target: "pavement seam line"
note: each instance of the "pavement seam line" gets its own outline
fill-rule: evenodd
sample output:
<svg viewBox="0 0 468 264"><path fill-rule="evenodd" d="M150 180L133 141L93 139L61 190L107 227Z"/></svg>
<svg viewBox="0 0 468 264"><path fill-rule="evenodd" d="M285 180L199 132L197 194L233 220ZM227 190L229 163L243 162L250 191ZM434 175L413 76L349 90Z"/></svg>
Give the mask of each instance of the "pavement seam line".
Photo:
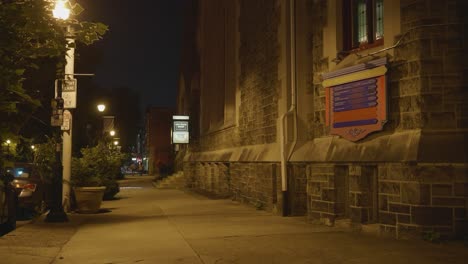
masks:
<svg viewBox="0 0 468 264"><path fill-rule="evenodd" d="M196 255L202 264L206 264L198 253L188 241L181 230L179 228L177 224L173 221L171 217L167 215L163 208L161 208L161 210L163 214L163 216L167 218L168 222L174 227L181 236L186 243L192 250Z"/></svg>
<svg viewBox="0 0 468 264"><path fill-rule="evenodd" d="M60 260L60 256L64 247L68 244L75 234L77 233L79 226L83 224L83 222L80 222L73 228L74 232L67 239L59 248L59 250L57 254L53 257L51 262L48 264L52 264L57 262L56 261Z"/></svg>

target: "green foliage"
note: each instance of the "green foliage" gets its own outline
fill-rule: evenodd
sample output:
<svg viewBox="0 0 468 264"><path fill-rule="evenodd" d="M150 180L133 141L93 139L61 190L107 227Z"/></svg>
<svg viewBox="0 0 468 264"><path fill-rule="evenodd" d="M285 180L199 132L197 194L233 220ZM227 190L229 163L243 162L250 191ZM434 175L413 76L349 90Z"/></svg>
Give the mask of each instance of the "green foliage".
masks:
<svg viewBox="0 0 468 264"><path fill-rule="evenodd" d="M44 181L50 183L54 174L54 170L56 162L56 147L57 143L54 138L48 138L47 142L37 145L34 154L34 163L36 164L38 173Z"/></svg>
<svg viewBox="0 0 468 264"><path fill-rule="evenodd" d="M20 130L24 125L29 116L40 106L37 93L45 93L40 89L51 89L52 85L45 87L32 87L28 90L23 86L26 76L34 77L33 72L40 67L40 61L45 58L54 58L58 59L57 72L57 77L63 76L63 71L67 46L68 28L72 28L76 41L88 45L102 38L108 27L100 23L80 22L74 19L64 22L53 18L52 13L54 1L50 0L35 0L5 1L1 0L0 5L0 113L1 118L0 127L0 140L19 134ZM84 10L76 1L70 1L70 5L73 14L77 15ZM5 159L3 152L0 152L0 170Z"/></svg>
<svg viewBox="0 0 468 264"><path fill-rule="evenodd" d="M106 195L111 197L115 195L118 191L117 179L120 174L120 167L122 166L124 158L124 154L117 150L109 147L109 145L102 141L97 146L93 147L84 148L81 150L82 156L81 158L73 158L72 163L72 174L71 178L73 186L80 187L89 187L106 186Z"/></svg>
<svg viewBox="0 0 468 264"><path fill-rule="evenodd" d="M32 106L33 110L40 103L32 97L23 87L24 75L26 71L37 67L36 60L41 57L57 57L65 54L65 40L62 29L57 23L48 13L48 3L44 1L24 0L26 1L13 1L0 4L0 34L2 37L2 41L0 45L0 62L1 60L0 70L0 114L11 115L18 112L20 104Z"/></svg>

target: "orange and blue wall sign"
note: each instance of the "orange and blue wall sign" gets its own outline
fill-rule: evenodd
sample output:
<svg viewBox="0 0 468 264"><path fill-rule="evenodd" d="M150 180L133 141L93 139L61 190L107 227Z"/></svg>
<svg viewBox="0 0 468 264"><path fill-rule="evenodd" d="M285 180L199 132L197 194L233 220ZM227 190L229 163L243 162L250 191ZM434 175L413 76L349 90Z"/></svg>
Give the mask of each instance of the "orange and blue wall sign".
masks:
<svg viewBox="0 0 468 264"><path fill-rule="evenodd" d="M373 132L382 130L387 120L387 108L386 79L385 75L380 74L386 71L386 68L384 66L371 70L367 69L362 71L352 73L352 76L342 76L323 82L326 84L333 84L325 88L326 104L326 122L330 129L331 135L338 135L351 141L358 141Z"/></svg>

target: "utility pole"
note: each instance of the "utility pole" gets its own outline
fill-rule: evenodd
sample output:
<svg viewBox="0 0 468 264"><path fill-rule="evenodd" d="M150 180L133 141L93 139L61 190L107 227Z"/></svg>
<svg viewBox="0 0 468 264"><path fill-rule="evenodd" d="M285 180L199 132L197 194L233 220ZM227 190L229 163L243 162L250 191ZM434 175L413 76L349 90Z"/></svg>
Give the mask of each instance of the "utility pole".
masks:
<svg viewBox="0 0 468 264"><path fill-rule="evenodd" d="M70 211L70 196L71 188L70 184L71 176L72 143L72 112L67 110L67 117L65 121L69 121L68 126L62 126L63 150L62 156L63 172L63 192L62 203L65 211L68 212ZM67 27L67 41L68 47L66 55L65 76L65 80L73 80L75 84L75 98L77 93L76 88L76 80L74 80L74 58L75 49L74 46L74 39L70 27Z"/></svg>

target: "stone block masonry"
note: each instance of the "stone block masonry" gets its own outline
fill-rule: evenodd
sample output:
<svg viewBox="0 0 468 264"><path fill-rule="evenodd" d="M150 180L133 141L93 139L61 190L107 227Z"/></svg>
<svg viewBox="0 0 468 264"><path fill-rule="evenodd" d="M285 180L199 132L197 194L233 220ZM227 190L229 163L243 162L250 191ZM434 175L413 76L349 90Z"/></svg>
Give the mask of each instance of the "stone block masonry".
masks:
<svg viewBox="0 0 468 264"><path fill-rule="evenodd" d="M344 184L341 186L335 182L335 168L333 164L325 164L315 165L316 164L307 166L307 189L308 211L308 218L311 220L319 220L328 225L333 225L336 218L345 215L345 205L343 196L346 192L339 188L344 188ZM337 197L339 193L341 197ZM343 176L342 174L337 177Z"/></svg>
<svg viewBox="0 0 468 264"><path fill-rule="evenodd" d="M308 203L308 216L310 220L316 220L332 226L336 219L349 218L355 224L361 224L378 223L382 233L389 233L393 236L401 238L408 237L421 237L421 233L430 231L439 233L444 237L463 237L467 235L468 220L467 216L468 208L468 166L464 164L416 164L412 165L397 163L386 163L375 165L350 165L316 164L308 165L307 191Z"/></svg>
<svg viewBox="0 0 468 264"><path fill-rule="evenodd" d="M380 205L379 212L382 216L381 221L382 227L386 230L394 230L397 237L419 237L421 232L429 231L437 232L446 237L452 237L457 236L462 237L468 235L466 229L468 222L466 216L468 201L468 196L465 189L468 178L468 166L464 164L421 164L417 165L387 164L379 167L379 176L380 186L391 184L400 192L379 192Z"/></svg>

